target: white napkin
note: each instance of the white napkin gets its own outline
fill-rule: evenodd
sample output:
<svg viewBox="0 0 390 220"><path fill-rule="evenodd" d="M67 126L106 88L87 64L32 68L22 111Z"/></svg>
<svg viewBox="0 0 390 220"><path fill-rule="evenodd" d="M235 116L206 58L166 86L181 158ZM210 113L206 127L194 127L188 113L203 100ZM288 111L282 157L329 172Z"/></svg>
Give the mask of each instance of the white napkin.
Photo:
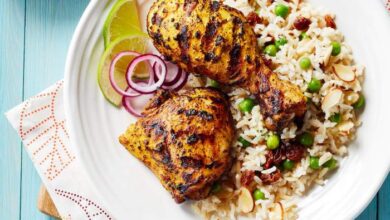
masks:
<svg viewBox="0 0 390 220"><path fill-rule="evenodd" d="M86 177L85 172L82 168L78 159L74 152L74 146L70 146L69 139L68 130L64 113L63 98L63 81L60 81L39 94L29 99L7 112L6 116L13 127L19 134L30 157L60 214L62 219L114 219L99 198L97 193Z"/></svg>
<svg viewBox="0 0 390 220"><path fill-rule="evenodd" d="M63 109L63 81L60 81L39 94L29 99L7 112L6 115L9 121L21 138L41 178L63 219L113 219L112 214L106 209L102 199L100 199L96 189L89 182L80 164L79 160L75 154L74 147L69 145L69 136ZM390 0L382 0L385 4L387 10L390 12Z"/></svg>

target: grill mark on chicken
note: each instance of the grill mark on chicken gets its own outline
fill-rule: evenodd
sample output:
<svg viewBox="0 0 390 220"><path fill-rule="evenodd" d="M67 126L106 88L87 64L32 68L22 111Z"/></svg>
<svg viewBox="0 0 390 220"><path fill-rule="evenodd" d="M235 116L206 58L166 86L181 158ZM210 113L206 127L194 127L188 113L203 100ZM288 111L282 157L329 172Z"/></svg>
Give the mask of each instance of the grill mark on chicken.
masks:
<svg viewBox="0 0 390 220"><path fill-rule="evenodd" d="M266 101L261 110L269 123L265 123L268 128L272 130L286 127L294 116L303 116L306 109L305 97L298 87L289 82L281 80L267 65L271 65L264 61L257 44L256 35L246 17L239 11L215 1L203 0L184 0L180 1L172 0L156 0L150 10L147 20L148 31L160 53L171 58L171 61L177 64L185 71L205 75L221 83L229 86L234 85L249 90L261 103L261 99L267 99L272 96L280 101ZM187 38L187 44L176 40L177 35L183 33L183 26L186 26ZM162 18L162 22L160 26L152 23L154 12ZM182 49L185 45L189 47L186 51ZM170 21L172 17L176 18L174 23ZM277 90L280 95L271 94ZM272 106L275 102L276 106ZM171 6L178 5L178 7Z"/></svg>
<svg viewBox="0 0 390 220"><path fill-rule="evenodd" d="M152 18L152 24L160 26L162 21L162 18L156 13L155 12Z"/></svg>
<svg viewBox="0 0 390 220"><path fill-rule="evenodd" d="M278 90L273 90L275 89L271 90L271 94L272 95L268 96L269 103L270 102L272 107L271 110L271 114L277 114L281 109L281 105L282 95L280 91Z"/></svg>
<svg viewBox="0 0 390 220"><path fill-rule="evenodd" d="M197 116L207 121L210 121L214 119L213 115L209 113L208 112L203 110L199 111L195 109L190 109L186 110L184 109L180 109L176 112L179 114L185 113L185 114L187 117L192 116Z"/></svg>
<svg viewBox="0 0 390 220"><path fill-rule="evenodd" d="M130 153L143 162L160 180L163 185L172 195L176 202L180 203L187 199L202 199L207 197L214 182L219 180L224 173L228 170L231 164L231 158L230 153L234 135L233 121L229 111L229 103L225 94L216 89L204 88L196 88L189 90L182 90L178 93L172 92L158 91L145 108L143 113L146 117L141 118L127 129L126 133L119 137L120 143L126 147Z"/></svg>
<svg viewBox="0 0 390 220"><path fill-rule="evenodd" d="M229 53L230 59L228 69L229 72L231 72L230 79L235 79L240 73L240 59L241 49L241 45L237 44L235 44Z"/></svg>
<svg viewBox="0 0 390 220"><path fill-rule="evenodd" d="M188 26L186 25L182 27L181 28L180 32L177 36L177 40L179 44L179 46L181 50L181 56L184 62L188 63L190 62L188 54L189 44L189 39Z"/></svg>
<svg viewBox="0 0 390 220"><path fill-rule="evenodd" d="M200 136L197 134L194 134L190 135L187 139L187 144L191 144L189 145L195 144L199 139L200 141Z"/></svg>
<svg viewBox="0 0 390 220"><path fill-rule="evenodd" d="M189 182L192 180L193 173L185 173L181 175L183 176L182 177L184 181Z"/></svg>
<svg viewBox="0 0 390 220"><path fill-rule="evenodd" d="M154 134L157 136L164 135L165 131L163 126L161 126L158 122L153 124L152 123L151 128L154 129Z"/></svg>
<svg viewBox="0 0 390 220"><path fill-rule="evenodd" d="M181 162L181 164L184 168L188 168L191 167L197 169L198 169L204 166L204 165L202 160L196 159L192 157L185 156L180 158Z"/></svg>
<svg viewBox="0 0 390 220"><path fill-rule="evenodd" d="M211 7L210 7L213 12L219 11L218 10L220 6L220 2L216 1L211 1Z"/></svg>
<svg viewBox="0 0 390 220"><path fill-rule="evenodd" d="M242 48L241 44L242 30L241 31L242 26L242 22L239 18L235 17L234 16L232 20L233 24L232 39L236 39L235 43L234 44L229 53L230 61L229 59L228 71L230 72L230 76L229 77L233 84L236 84L239 79L237 79L241 73L241 56Z"/></svg>
<svg viewBox="0 0 390 220"><path fill-rule="evenodd" d="M212 43L214 39L217 32L218 24L218 22L213 19L215 18L212 18L211 21L210 20L208 24L207 22L205 33L203 37L202 36L201 44L204 51L209 51L212 49L213 45Z"/></svg>

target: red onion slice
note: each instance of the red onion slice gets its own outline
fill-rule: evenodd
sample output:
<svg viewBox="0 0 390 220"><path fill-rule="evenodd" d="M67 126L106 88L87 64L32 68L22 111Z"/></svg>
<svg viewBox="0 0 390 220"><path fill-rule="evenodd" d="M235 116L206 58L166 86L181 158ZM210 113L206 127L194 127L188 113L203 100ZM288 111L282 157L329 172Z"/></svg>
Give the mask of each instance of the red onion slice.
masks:
<svg viewBox="0 0 390 220"><path fill-rule="evenodd" d="M174 84L170 86L167 86L163 85L162 87L163 89L172 90L176 90L176 91L181 89L186 83L188 78L188 73L187 73L183 71L179 80Z"/></svg>
<svg viewBox="0 0 390 220"><path fill-rule="evenodd" d="M136 52L132 51L124 51L119 53L118 53L111 62L110 64L109 73L109 78L111 85L116 92L123 96L132 97L139 96L140 94L140 93L134 90L129 90L128 92L121 89L116 83L114 78L115 68L116 63L123 57L128 56L133 56L137 57L141 55L140 54ZM149 78L149 83L151 84L152 79L150 80Z"/></svg>
<svg viewBox="0 0 390 220"><path fill-rule="evenodd" d="M180 78L183 70L176 65L170 62L165 61L167 65L167 75L163 84L163 85L167 86L171 86L175 84ZM161 71L159 67L155 62L153 65L154 77L154 78L157 82L158 77L158 73Z"/></svg>
<svg viewBox="0 0 390 220"><path fill-rule="evenodd" d="M138 92L145 94L153 93L155 91L164 83L167 72L167 67L165 63L161 58L156 55L152 54L145 54L137 57L132 60L129 65L128 68L126 75L127 83L128 81L129 86ZM157 65L161 66L161 72L154 73L156 74L158 78L157 82L152 83L145 86L142 86L138 84L132 80L132 77L134 73L134 70L137 64L144 61L149 61L153 62ZM148 79L152 79L154 82L154 76L151 74Z"/></svg>
<svg viewBox="0 0 390 220"><path fill-rule="evenodd" d="M131 103L133 97L125 97L125 95L122 99L122 104L125 109L132 115L136 117L143 117L142 113L141 113L133 107L132 103Z"/></svg>
<svg viewBox="0 0 390 220"><path fill-rule="evenodd" d="M138 96L130 97L123 96L122 100L122 104L125 109L132 115L136 117L143 117L142 113L140 112L143 110L138 110L134 105L133 107L133 102L140 98L144 97L145 96L139 93L138 93L139 95ZM140 82L139 84L143 86L147 86L148 84L144 82ZM126 90L126 92L133 91L133 89L129 87ZM151 95L150 98L152 97Z"/></svg>

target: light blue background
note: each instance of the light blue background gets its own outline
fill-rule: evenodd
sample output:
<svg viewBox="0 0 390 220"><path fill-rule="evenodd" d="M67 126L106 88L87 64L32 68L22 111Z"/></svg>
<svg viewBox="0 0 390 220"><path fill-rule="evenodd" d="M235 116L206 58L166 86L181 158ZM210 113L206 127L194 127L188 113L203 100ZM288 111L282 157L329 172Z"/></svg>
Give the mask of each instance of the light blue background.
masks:
<svg viewBox="0 0 390 220"><path fill-rule="evenodd" d="M4 116L4 112L29 97L41 91L63 77L64 64L68 46L75 27L83 11L88 4L88 0L0 0L0 127L0 220L26 219L30 220L50 218L40 213L36 207L37 195L41 182L15 131L11 129ZM369 206L358 219L377 219L384 220L390 219L390 178L388 177L386 182Z"/></svg>

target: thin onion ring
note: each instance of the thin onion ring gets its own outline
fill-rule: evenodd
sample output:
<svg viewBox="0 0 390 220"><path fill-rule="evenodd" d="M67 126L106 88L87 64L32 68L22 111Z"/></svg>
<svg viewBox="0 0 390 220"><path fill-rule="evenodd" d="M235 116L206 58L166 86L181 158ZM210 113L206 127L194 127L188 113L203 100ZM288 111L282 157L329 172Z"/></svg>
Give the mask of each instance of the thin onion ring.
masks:
<svg viewBox="0 0 390 220"><path fill-rule="evenodd" d="M172 79L169 80L168 77L168 75L171 73L167 72L167 75L163 84L165 86L171 86L175 84L180 78L182 73L183 72L181 68L174 64L170 62L169 63L173 65L177 68L177 70L175 74ZM156 80L158 79L158 77L156 73L160 70L157 67L156 63L154 63L152 69L153 67L155 81ZM165 61L166 63L168 62L166 61ZM168 71L168 69L166 70Z"/></svg>
<svg viewBox="0 0 390 220"><path fill-rule="evenodd" d="M186 84L188 77L189 74L183 71L181 76L179 80L174 84L170 86L167 86L163 85L162 88L165 89L170 90L174 90L178 91L179 90Z"/></svg>
<svg viewBox="0 0 390 220"><path fill-rule="evenodd" d="M137 57L141 55L140 54L136 52L132 51L124 51L119 53L118 53L111 62L110 64L109 71L109 77L110 83L114 90L120 94L120 95L130 97L135 97L140 95L140 93L134 90L131 90L131 92L128 92L121 89L116 83L114 78L115 68L116 63L123 57L126 56L133 56ZM153 79L149 79L149 84L153 83Z"/></svg>
<svg viewBox="0 0 390 220"><path fill-rule="evenodd" d="M152 54L145 54L137 57L132 60L129 65L126 74L126 78L129 86L136 91L142 94L149 94L154 92L159 88L161 87L165 80L165 79L167 72L167 67L165 63L159 56ZM147 60L153 61L161 66L162 68L161 72L157 73L154 73L158 76L158 80L152 84L148 84L147 86L142 86L138 84L132 80L132 77L134 73L134 70L137 64L143 61L149 61ZM148 78L153 80L154 76L151 74Z"/></svg>

